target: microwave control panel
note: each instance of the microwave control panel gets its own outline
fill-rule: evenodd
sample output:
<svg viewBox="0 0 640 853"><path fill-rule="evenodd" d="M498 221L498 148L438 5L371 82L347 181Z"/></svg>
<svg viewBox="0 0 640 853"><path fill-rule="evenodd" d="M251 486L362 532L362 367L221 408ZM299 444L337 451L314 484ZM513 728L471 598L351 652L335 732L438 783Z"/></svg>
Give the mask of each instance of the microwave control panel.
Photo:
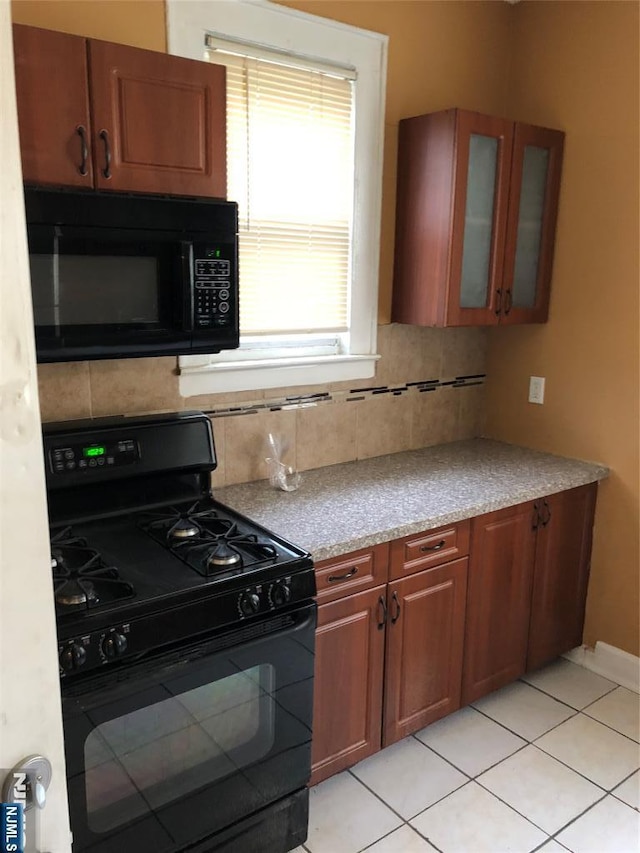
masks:
<svg viewBox="0 0 640 853"><path fill-rule="evenodd" d="M193 264L194 296L194 323L196 329L207 329L217 327L232 327L235 322L235 293L232 260L224 255L229 251L227 246L209 246L198 244L193 246L194 257Z"/></svg>
<svg viewBox="0 0 640 853"><path fill-rule="evenodd" d="M140 460L140 450L138 442L134 440L126 439L111 443L86 445L82 444L67 445L54 447L49 450L49 463L51 472L55 474L68 474L74 472L104 467L108 468L135 463Z"/></svg>

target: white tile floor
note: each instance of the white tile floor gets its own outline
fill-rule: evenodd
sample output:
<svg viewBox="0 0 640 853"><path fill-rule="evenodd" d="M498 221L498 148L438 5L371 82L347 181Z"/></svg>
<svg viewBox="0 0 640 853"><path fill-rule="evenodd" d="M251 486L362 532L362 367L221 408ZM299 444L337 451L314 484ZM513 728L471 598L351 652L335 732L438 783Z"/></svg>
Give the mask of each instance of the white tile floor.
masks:
<svg viewBox="0 0 640 853"><path fill-rule="evenodd" d="M430 726L310 790L309 840L294 853L434 853L530 853L567 853L638 853L640 849L640 696L566 660L561 659L546 668L487 697Z"/></svg>

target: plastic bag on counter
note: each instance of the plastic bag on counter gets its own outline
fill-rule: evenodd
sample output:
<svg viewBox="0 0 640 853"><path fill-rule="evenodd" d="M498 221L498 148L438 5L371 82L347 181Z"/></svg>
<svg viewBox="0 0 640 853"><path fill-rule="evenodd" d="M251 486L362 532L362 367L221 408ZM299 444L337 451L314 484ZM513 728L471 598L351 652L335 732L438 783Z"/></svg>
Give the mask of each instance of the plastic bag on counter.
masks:
<svg viewBox="0 0 640 853"><path fill-rule="evenodd" d="M285 464L282 460L284 454L287 448L283 443L280 437L272 433L268 433L266 442L268 455L264 458L269 470L269 480L272 487L288 492L294 491L299 488L302 479L300 473L291 466Z"/></svg>

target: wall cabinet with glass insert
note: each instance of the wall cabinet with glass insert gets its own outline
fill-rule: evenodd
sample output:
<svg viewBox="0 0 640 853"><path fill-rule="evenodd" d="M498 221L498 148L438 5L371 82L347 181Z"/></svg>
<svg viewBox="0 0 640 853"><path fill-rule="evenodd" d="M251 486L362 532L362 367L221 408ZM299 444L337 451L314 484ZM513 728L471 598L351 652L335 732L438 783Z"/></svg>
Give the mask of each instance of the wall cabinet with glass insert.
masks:
<svg viewBox="0 0 640 853"><path fill-rule="evenodd" d="M225 69L218 65L23 25L13 25L18 116L24 181L31 183L168 194L226 197L226 176Z"/></svg>
<svg viewBox="0 0 640 853"><path fill-rule="evenodd" d="M398 171L395 260L392 321L429 326L461 326L543 322L547 320L564 137L562 132L457 109L401 120L399 128Z"/></svg>

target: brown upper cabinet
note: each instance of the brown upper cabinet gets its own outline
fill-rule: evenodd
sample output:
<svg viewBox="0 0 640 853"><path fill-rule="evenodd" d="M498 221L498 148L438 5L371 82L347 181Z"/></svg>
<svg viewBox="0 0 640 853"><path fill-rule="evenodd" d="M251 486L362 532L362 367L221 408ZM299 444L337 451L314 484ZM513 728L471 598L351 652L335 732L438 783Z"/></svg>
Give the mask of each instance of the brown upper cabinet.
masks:
<svg viewBox="0 0 640 853"><path fill-rule="evenodd" d="M225 68L213 64L22 25L14 25L14 46L18 113L24 182L30 183L152 193L220 197L226 197L226 107Z"/></svg>
<svg viewBox="0 0 640 853"><path fill-rule="evenodd" d="M454 109L402 120L399 126L398 172L395 260L392 321L427 326L475 326L508 323L543 322L547 320L564 138L564 133L458 109Z"/></svg>

